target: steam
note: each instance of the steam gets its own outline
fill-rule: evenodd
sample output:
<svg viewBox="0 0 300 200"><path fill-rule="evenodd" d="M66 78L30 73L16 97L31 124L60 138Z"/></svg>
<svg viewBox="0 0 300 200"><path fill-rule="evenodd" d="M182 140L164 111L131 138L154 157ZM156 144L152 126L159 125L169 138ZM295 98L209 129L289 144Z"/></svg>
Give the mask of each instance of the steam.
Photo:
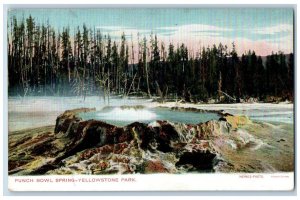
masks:
<svg viewBox="0 0 300 200"><path fill-rule="evenodd" d="M102 113L98 113L97 115L98 119L100 118L108 120L119 121L144 121L153 120L157 118L157 116L154 112L144 109L137 109L139 110L132 108L126 109L122 109L118 107L117 107L108 112Z"/></svg>

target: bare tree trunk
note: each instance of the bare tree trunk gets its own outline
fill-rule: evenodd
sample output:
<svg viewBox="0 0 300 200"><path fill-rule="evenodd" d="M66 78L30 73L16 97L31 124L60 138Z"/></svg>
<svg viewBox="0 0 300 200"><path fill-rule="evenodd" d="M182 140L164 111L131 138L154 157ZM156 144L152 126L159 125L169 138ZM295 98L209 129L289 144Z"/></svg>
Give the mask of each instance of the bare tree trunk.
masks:
<svg viewBox="0 0 300 200"><path fill-rule="evenodd" d="M84 59L84 65L83 78L82 82L83 96L83 97L85 101L86 93L86 87L85 83L86 77L86 59Z"/></svg>
<svg viewBox="0 0 300 200"><path fill-rule="evenodd" d="M168 87L167 85L165 90L163 99L165 100L167 98L168 94Z"/></svg>
<svg viewBox="0 0 300 200"><path fill-rule="evenodd" d="M45 75L44 80L45 78L44 83L44 94L46 97L46 83L47 77L46 79L47 75L47 73L46 69L47 71L46 66L46 61L44 61L44 77Z"/></svg>
<svg viewBox="0 0 300 200"><path fill-rule="evenodd" d="M137 91L140 91L140 82L141 78L140 76L138 80Z"/></svg>
<svg viewBox="0 0 300 200"><path fill-rule="evenodd" d="M147 61L146 64L146 76L147 90L149 98L151 98L150 88L149 87L149 83L148 72Z"/></svg>
<svg viewBox="0 0 300 200"><path fill-rule="evenodd" d="M127 83L128 80L125 74L124 83L124 88L123 95L125 95L126 97L126 93Z"/></svg>
<svg viewBox="0 0 300 200"><path fill-rule="evenodd" d="M108 100L108 106L110 102L110 73L108 68L108 98L107 96Z"/></svg>
<svg viewBox="0 0 300 200"><path fill-rule="evenodd" d="M230 99L234 101L235 101L237 100L226 93L222 91L219 91L222 93Z"/></svg>
<svg viewBox="0 0 300 200"><path fill-rule="evenodd" d="M68 51L67 61L68 69L68 80L70 84L71 76L70 78L71 74L70 76L70 71L69 58L69 48Z"/></svg>
<svg viewBox="0 0 300 200"><path fill-rule="evenodd" d="M222 91L221 93L222 85L222 77L221 72L219 72L219 76L218 87L218 91L219 101L221 101Z"/></svg>
<svg viewBox="0 0 300 200"><path fill-rule="evenodd" d="M134 81L136 77L137 73L136 72L133 78L132 82L126 95L127 97L129 95L130 91L134 84Z"/></svg>
<svg viewBox="0 0 300 200"><path fill-rule="evenodd" d="M162 93L159 85L157 81L155 81L156 86L158 95L162 98L163 98L163 94Z"/></svg>

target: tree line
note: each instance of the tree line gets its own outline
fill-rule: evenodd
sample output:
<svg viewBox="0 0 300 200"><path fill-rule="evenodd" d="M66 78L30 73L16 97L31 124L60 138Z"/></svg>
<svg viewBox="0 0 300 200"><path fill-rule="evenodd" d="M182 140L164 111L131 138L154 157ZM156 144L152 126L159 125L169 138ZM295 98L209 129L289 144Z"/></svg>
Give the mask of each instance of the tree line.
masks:
<svg viewBox="0 0 300 200"><path fill-rule="evenodd" d="M176 45L171 43L167 45L159 41L156 35L151 34L149 38L138 36L138 45L135 49L132 39L128 39L123 32L120 40L113 41L109 34L104 36L99 30L91 29L85 25L76 27L71 32L70 27L64 27L62 32L56 30L48 23L40 25L30 16L25 20L18 20L14 16L8 25L8 69L9 95L54 95L63 96L76 95L84 97L88 95L101 95L105 98L111 95L139 95L151 97L160 97L161 99L176 98L194 102L205 101L212 98L221 101L238 101L246 98L253 97L263 100L270 96L293 100L294 90L294 58L293 53L287 54L281 52L273 53L265 57L257 56L253 50L238 56L234 42L231 48L222 44L205 47L199 47L199 51L195 53L188 50L186 44Z"/></svg>

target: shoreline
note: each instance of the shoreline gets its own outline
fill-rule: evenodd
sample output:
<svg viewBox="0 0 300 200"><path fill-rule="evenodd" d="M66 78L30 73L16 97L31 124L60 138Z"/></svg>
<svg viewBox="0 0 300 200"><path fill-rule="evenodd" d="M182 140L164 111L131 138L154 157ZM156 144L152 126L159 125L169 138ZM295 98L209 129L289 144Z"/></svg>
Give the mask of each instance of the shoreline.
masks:
<svg viewBox="0 0 300 200"><path fill-rule="evenodd" d="M242 106L252 107L257 106L262 106L273 107L288 108L292 108L294 104L295 103L289 102L271 103L266 103L260 102L256 103L227 103L229 104L223 103L224 104L218 103L188 103L176 102L170 101L162 103L155 101L151 102L149 102L149 105L154 107L157 106L163 105L167 107L173 107L177 106L182 107L191 107L198 108L207 107L211 106L217 108L217 107L221 108L225 106L227 107Z"/></svg>
<svg viewBox="0 0 300 200"><path fill-rule="evenodd" d="M166 102L162 103L155 101L151 101L151 99L142 100L133 98L135 99L122 100L122 102L118 102L118 98L116 102L112 102L109 106L118 106L127 105L132 106L141 105L148 109L159 107L163 107L170 108L174 107L183 108L192 108L210 111L220 111L223 113L228 113L234 115L244 115L255 121L265 121L271 123L283 123L294 124L294 103L281 103L277 104L271 103L244 103L222 104L200 104L176 102ZM78 99L69 99L68 106L62 105L60 98L58 103L54 102L52 107L44 107L45 99L33 101L31 98L25 107L24 102L14 101L9 102L8 121L9 119L8 127L9 133L26 129L30 129L54 125L57 116L67 110L82 107L94 108L98 111L107 106L98 98L92 97L94 98L86 99L86 102L77 102ZM263 120L269 118L272 120ZM54 99L49 99L50 101Z"/></svg>

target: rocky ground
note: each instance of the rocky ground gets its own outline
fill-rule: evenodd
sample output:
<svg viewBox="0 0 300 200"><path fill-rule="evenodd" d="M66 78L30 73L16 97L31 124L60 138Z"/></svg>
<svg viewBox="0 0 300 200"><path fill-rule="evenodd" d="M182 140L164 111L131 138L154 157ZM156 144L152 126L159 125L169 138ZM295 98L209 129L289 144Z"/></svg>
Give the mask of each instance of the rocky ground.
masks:
<svg viewBox="0 0 300 200"><path fill-rule="evenodd" d="M50 126L13 132L9 133L9 175L63 174L124 174L139 173L143 174L156 173L173 173L242 172L261 172L294 171L294 149L293 126L289 124L274 124L253 122L244 116L234 116L230 114L223 113L219 120L214 120L195 125L162 121L157 121L147 124L136 122L124 127L117 127L100 121L92 120L85 121L78 117L78 113L90 111L94 109L83 108L66 111L57 118L55 126Z"/></svg>

